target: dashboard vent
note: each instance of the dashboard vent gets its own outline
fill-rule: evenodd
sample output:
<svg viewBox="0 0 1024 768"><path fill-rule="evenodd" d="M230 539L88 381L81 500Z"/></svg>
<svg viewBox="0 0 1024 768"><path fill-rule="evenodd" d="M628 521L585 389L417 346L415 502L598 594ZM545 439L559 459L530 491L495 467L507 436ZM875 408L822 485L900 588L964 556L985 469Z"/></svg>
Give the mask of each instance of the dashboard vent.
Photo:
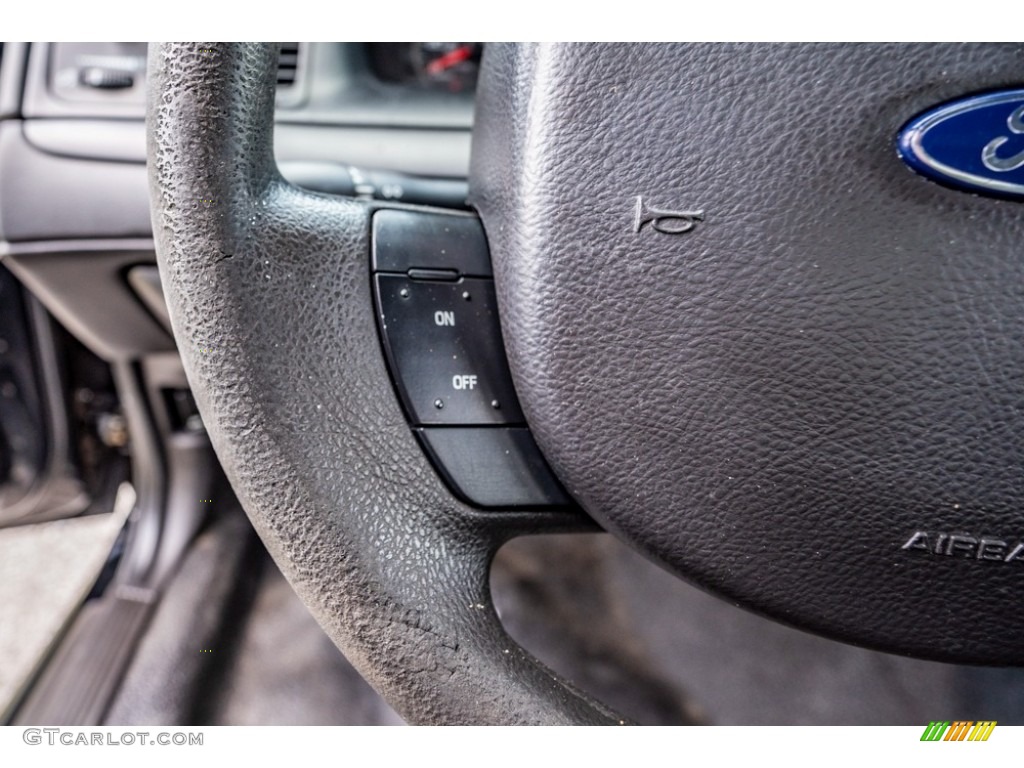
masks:
<svg viewBox="0 0 1024 768"><path fill-rule="evenodd" d="M282 42L279 56L277 76L277 85L280 87L288 87L294 85L298 76L300 53L300 44L296 42Z"/></svg>

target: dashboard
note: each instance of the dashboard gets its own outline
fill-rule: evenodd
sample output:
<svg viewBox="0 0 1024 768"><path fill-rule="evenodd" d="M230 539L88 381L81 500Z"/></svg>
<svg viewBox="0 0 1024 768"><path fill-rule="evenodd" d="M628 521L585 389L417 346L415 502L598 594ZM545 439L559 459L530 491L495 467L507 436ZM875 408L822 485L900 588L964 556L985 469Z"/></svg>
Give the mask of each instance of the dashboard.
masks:
<svg viewBox="0 0 1024 768"><path fill-rule="evenodd" d="M366 48L372 72L383 82L391 83L457 94L463 93L470 94L475 90L483 44L471 42L393 42L389 43L368 43Z"/></svg>
<svg viewBox="0 0 1024 768"><path fill-rule="evenodd" d="M473 91L481 46L474 43L283 43L278 77L276 151L284 177L302 186L331 193L380 194L376 187L388 184L391 198L407 199L391 177L374 186L372 178L343 179L351 166L368 173L387 172L434 180L464 180L468 172L470 131L473 117ZM6 117L20 116L23 120L2 149L6 155L28 153L21 163L29 176L47 179L68 169L31 155L33 151L64 160L92 160L143 165L145 161L145 43L48 43L29 47L10 46L4 71L10 93ZM23 189L19 173L16 192L5 185L0 195L24 200L7 219L16 229L3 229L7 239L26 239L42 233L33 224L32 210L38 209L34 188ZM132 205L133 215L144 214L131 222L110 222L110 212L101 218L103 233L148 234L148 210L145 205ZM410 178L411 202L431 202ZM70 188L62 202L71 207L81 203ZM143 172L137 180L123 187L144 188ZM437 202L450 205L451 190ZM71 234L96 235L87 228ZM86 184L90 196L97 186ZM84 177L88 168L75 169Z"/></svg>
<svg viewBox="0 0 1024 768"><path fill-rule="evenodd" d="M149 205L145 136L146 44L131 42L68 43L6 44L0 74L0 221L6 264L82 342L102 358L112 362L175 349L164 316L141 296L144 280L130 289L124 274L133 267L154 265ZM281 172L291 182L314 191L455 207L465 206L476 76L481 50L479 43L282 43L279 61L275 124L275 152Z"/></svg>

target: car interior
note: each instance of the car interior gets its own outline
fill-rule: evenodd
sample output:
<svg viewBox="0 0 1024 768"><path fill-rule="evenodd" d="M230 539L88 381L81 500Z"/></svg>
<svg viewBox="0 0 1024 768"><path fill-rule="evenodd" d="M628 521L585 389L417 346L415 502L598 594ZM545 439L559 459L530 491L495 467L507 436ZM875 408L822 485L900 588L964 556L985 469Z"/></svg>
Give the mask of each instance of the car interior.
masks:
<svg viewBox="0 0 1024 768"><path fill-rule="evenodd" d="M926 725L933 720L1024 722L1024 620L1014 608L1024 562L1024 455L1015 434L1024 417L1024 213L1024 44L831 44L191 43L6 43L0 49L0 657L0 723L25 726L204 725Z"/></svg>

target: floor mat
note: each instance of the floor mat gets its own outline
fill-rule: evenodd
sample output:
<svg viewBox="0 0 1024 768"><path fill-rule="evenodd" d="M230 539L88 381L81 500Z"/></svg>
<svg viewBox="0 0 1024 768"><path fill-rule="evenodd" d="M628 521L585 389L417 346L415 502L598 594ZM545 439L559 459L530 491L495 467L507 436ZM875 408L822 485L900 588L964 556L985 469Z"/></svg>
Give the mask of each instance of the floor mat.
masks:
<svg viewBox="0 0 1024 768"><path fill-rule="evenodd" d="M129 490L117 501L115 512L10 528L0 531L0 660L0 714L8 708L42 657L46 654L72 614L78 609L100 572L132 506L134 494Z"/></svg>

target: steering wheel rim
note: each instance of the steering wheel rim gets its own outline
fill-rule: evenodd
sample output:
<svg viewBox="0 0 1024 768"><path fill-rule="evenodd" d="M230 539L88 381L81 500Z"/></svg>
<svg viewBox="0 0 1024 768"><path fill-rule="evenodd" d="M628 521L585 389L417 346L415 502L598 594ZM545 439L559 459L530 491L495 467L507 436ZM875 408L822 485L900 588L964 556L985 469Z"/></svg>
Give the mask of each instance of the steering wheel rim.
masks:
<svg viewBox="0 0 1024 768"><path fill-rule="evenodd" d="M152 45L149 64L148 147L154 232L160 270L180 354L215 449L251 521L290 583L346 657L406 720L413 723L504 724L601 724L625 721L560 681L506 636L489 597L488 572L493 553L508 538L532 532L580 530L588 524L572 515L474 510L451 497L427 462L396 403L380 351L370 290L368 243L372 204L305 192L284 182L275 167L272 140L277 47L272 44L170 43Z"/></svg>

